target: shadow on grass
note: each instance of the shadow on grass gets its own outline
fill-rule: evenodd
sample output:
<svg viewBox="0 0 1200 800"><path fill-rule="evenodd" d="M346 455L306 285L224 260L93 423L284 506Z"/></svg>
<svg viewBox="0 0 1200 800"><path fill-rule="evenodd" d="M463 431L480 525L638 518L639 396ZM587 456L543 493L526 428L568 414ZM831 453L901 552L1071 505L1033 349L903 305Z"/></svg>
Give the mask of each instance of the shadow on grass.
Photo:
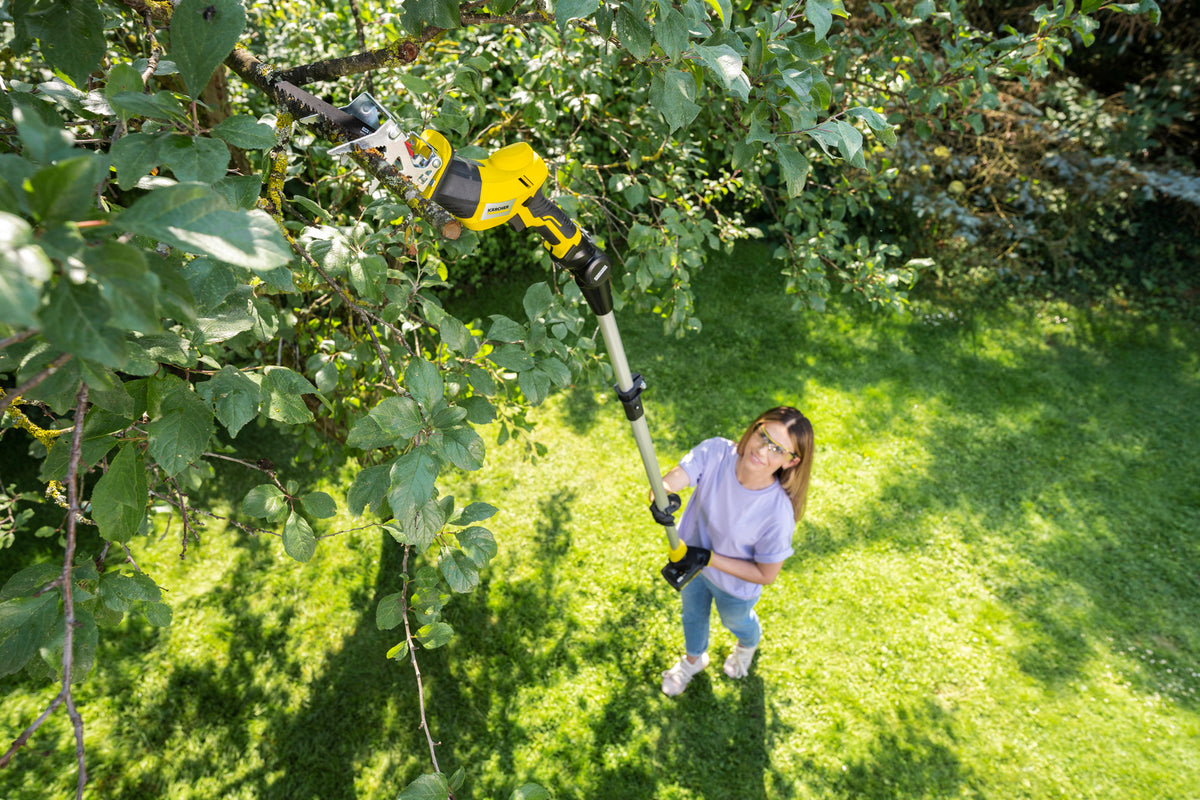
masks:
<svg viewBox="0 0 1200 800"><path fill-rule="evenodd" d="M133 781L120 765L92 766L96 796L123 798L165 797L183 784L203 783L208 797L357 799L356 779L361 765L382 753L394 752L387 740L396 717L414 734L418 713L411 672L383 658L395 635L375 629L374 610L378 597L398 584L401 548L388 537L382 537L377 596L361 598L362 615L344 639L327 643L330 655L320 664L307 664L289 650L301 610L282 601L267 613L250 609L252 594L262 591L261 577L276 561L272 543L260 544L244 538L234 567L226 574L227 582L176 610L177 620L186 619L189 604L219 610L225 621L224 641L207 643L227 650L226 658L190 660L185 653L175 654L162 691L154 697L128 704L121 727L138 738L140 750L155 755L154 768ZM147 694L118 674L100 671L101 692L141 699ZM297 685L306 685L308 700L303 707L289 712ZM412 748L420 745L420 736L412 736Z"/></svg>
<svg viewBox="0 0 1200 800"><path fill-rule="evenodd" d="M981 798L986 796L980 781L957 754L958 746L951 716L936 705L927 701L896 707L894 717L880 717L874 720L875 731L860 752L849 757L841 770L816 770L816 781L828 787L830 796L850 800L899 800L934 797Z"/></svg>
<svg viewBox="0 0 1200 800"><path fill-rule="evenodd" d="M762 681L752 676L741 685L737 698L715 696L711 685L719 666L696 678L685 699L666 699L659 690L659 673L669 663L667 654L645 648L648 612L662 604L663 588L648 583L614 588L603 601L619 611L599 616L575 582L580 577L578 555L571 547L573 491L559 491L544 501L532 547L507 561L539 565L530 575L487 578L475 593L458 598L447 612L457 629L471 634L451 642L432 704L434 723L455 763L484 776L457 796L465 798L502 798L528 779L553 788L555 798L657 798L665 789L685 788L695 797L725 799L734 785L740 798L765 798L766 726ZM488 574L505 576L511 564L498 563ZM578 708L578 715L561 716L561 708ZM728 758L731 746L739 757Z"/></svg>

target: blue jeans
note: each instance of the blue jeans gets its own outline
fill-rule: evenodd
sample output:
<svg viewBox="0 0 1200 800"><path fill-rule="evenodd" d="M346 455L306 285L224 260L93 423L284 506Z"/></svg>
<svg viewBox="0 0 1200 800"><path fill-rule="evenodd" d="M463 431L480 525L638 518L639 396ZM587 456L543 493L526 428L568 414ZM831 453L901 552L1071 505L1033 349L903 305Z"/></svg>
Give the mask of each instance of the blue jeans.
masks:
<svg viewBox="0 0 1200 800"><path fill-rule="evenodd" d="M735 597L713 585L701 574L692 580L681 590L682 614L686 654L697 657L708 650L711 609L714 602L722 624L733 633L740 645L747 648L756 647L761 639L762 629L754 607L758 600L745 600Z"/></svg>

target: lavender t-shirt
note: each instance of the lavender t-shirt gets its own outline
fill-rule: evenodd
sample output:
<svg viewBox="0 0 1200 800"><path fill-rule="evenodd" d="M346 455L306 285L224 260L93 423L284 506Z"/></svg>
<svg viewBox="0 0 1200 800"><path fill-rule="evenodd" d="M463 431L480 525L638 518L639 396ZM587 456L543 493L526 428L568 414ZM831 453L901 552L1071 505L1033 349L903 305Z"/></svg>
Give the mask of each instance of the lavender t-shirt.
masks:
<svg viewBox="0 0 1200 800"><path fill-rule="evenodd" d="M777 481L767 488L759 490L746 489L736 477L737 452L735 442L719 437L705 440L692 449L679 463L695 489L680 520L679 535L685 543L709 549L724 556L766 564L782 562L794 552L791 543L795 526L794 511L790 499ZM733 576L706 566L703 573L717 587L739 598L753 600L761 594L762 586Z"/></svg>

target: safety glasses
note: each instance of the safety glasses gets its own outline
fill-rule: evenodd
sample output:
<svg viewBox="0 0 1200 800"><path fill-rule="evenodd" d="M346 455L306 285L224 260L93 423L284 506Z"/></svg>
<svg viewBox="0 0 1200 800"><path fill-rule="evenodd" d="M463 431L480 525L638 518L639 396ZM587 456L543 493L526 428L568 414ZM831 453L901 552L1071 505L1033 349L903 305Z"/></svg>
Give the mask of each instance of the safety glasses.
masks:
<svg viewBox="0 0 1200 800"><path fill-rule="evenodd" d="M756 431L761 445L764 445L769 453L777 455L787 455L794 459L800 457L787 448L774 441L767 432L763 423L759 423L756 427Z"/></svg>

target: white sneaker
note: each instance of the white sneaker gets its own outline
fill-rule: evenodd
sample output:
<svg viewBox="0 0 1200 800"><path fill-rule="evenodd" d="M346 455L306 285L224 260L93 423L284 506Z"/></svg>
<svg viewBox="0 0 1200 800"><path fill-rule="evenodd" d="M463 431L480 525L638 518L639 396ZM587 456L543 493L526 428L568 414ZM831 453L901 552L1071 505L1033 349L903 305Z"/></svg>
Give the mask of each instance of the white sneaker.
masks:
<svg viewBox="0 0 1200 800"><path fill-rule="evenodd" d="M736 643L733 649L725 661L723 667L725 674L732 678L739 679L746 676L754 657L757 647L746 648Z"/></svg>
<svg viewBox="0 0 1200 800"><path fill-rule="evenodd" d="M681 657L675 665L662 673L663 680L662 691L669 696L676 696L682 693L692 678L706 667L709 663L709 657L706 651L694 662L690 662L686 656Z"/></svg>

